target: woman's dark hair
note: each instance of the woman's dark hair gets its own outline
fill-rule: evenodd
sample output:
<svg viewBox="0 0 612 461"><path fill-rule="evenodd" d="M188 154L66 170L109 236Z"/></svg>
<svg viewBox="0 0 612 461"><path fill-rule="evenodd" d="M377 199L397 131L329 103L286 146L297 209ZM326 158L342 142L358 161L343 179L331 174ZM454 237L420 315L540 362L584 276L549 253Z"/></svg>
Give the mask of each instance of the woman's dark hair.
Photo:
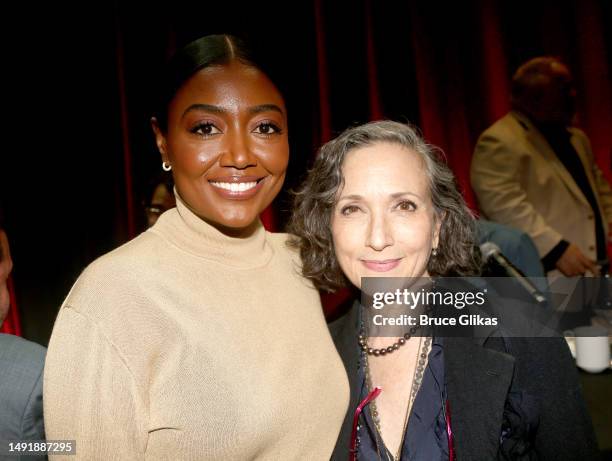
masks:
<svg viewBox="0 0 612 461"><path fill-rule="evenodd" d="M177 52L168 63L165 69L159 91L159 97L153 114L162 130L167 131L167 112L169 104L180 87L194 74L200 70L215 65L223 65L235 60L250 66L261 69L256 63L251 52L243 41L231 35L208 35L195 40L188 44Z"/></svg>
<svg viewBox="0 0 612 461"><path fill-rule="evenodd" d="M351 150L384 142L397 144L417 153L423 160L436 216L441 222L437 256L431 255L427 267L431 276L465 276L478 274L480 266L479 255L474 249L476 238L475 219L458 190L454 175L446 164L439 149L426 143L414 128L405 124L389 121L378 121L347 129L336 138L321 146L314 164L301 188L294 195L293 213L288 226L288 231L293 234L288 244L299 249L302 261L302 274L313 282L317 288L327 291L334 291L348 284L335 255L331 231L331 216L344 182L342 168L345 157Z"/></svg>

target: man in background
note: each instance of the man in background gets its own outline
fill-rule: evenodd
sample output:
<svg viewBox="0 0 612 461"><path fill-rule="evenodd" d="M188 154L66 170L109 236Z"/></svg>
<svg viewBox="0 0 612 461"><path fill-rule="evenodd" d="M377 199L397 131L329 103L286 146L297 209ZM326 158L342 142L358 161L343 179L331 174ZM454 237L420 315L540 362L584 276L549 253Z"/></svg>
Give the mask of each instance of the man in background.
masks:
<svg viewBox="0 0 612 461"><path fill-rule="evenodd" d="M563 275L570 276L589 274L597 275L607 259L607 236L612 217L612 192L595 163L588 138L583 131L570 126L575 115L575 91L570 70L559 60L552 57L537 57L523 64L513 76L511 98L512 110L483 133L477 143L471 166L471 183L483 213L488 219L520 229L531 237L537 248L545 270L549 276Z"/></svg>
<svg viewBox="0 0 612 461"><path fill-rule="evenodd" d="M42 346L13 335L0 334L0 460L17 460L21 459L34 460L48 459L45 455L33 456L7 455L8 441L45 440L43 420L42 385L45 351ZM0 327L6 317L10 306L10 298L7 285L7 280L12 268L12 262L7 237L0 220Z"/></svg>

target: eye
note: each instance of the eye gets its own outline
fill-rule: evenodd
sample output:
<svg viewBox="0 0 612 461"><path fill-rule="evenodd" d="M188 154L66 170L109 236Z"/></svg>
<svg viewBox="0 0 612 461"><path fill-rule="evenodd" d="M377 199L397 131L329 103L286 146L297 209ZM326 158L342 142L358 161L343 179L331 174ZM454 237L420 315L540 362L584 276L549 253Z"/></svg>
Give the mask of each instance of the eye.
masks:
<svg viewBox="0 0 612 461"><path fill-rule="evenodd" d="M222 132L211 122L200 122L189 131L192 133L197 134L203 137L207 137L212 136L216 134L220 134Z"/></svg>
<svg viewBox="0 0 612 461"><path fill-rule="evenodd" d="M253 131L253 133L269 136L274 134L278 134L282 133L282 129L276 124L269 121L265 121L258 124Z"/></svg>
<svg viewBox="0 0 612 461"><path fill-rule="evenodd" d="M349 205L342 207L342 209L340 211L342 215L347 216L356 212L360 211L360 209L358 206L354 205Z"/></svg>
<svg viewBox="0 0 612 461"><path fill-rule="evenodd" d="M396 209L400 210L401 211L414 211L418 208L417 207L415 203L409 200L402 200L396 205Z"/></svg>

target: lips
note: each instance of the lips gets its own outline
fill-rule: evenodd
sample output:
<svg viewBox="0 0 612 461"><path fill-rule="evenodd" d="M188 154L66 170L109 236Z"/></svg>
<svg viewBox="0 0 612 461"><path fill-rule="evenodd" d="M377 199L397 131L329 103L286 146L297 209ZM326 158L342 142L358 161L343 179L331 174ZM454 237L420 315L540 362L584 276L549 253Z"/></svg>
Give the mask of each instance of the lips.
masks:
<svg viewBox="0 0 612 461"><path fill-rule="evenodd" d="M387 272L395 268L399 265L402 258L395 258L397 259L375 260L361 260L363 265L370 270L377 272Z"/></svg>
<svg viewBox="0 0 612 461"><path fill-rule="evenodd" d="M227 199L238 200L245 200L251 198L260 190L265 179L265 177L246 176L231 176L229 177L219 177L208 180L214 191L220 196Z"/></svg>
<svg viewBox="0 0 612 461"><path fill-rule="evenodd" d="M240 182L236 183L224 182L211 182L212 186L233 192L243 192L253 188L257 186L257 180L252 182Z"/></svg>

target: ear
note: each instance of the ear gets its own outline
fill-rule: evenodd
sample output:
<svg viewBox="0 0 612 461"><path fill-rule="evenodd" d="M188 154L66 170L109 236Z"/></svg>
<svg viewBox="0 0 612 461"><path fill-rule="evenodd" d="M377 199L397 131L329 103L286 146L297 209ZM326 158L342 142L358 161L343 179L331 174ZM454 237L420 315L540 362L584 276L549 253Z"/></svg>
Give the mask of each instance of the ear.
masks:
<svg viewBox="0 0 612 461"><path fill-rule="evenodd" d="M157 146L162 158L162 162L169 162L168 154L166 137L163 132L156 117L151 117L151 124L155 137Z"/></svg>
<svg viewBox="0 0 612 461"><path fill-rule="evenodd" d="M10 296L7 285L7 280L12 269L12 260L10 255L10 251L7 238L5 232L0 229L0 326L1 326L7 314L10 307Z"/></svg>
<svg viewBox="0 0 612 461"><path fill-rule="evenodd" d="M8 239L4 230L0 229L0 290L2 290L6 283L10 274L13 269L13 261L11 258L11 250L8 244Z"/></svg>
<svg viewBox="0 0 612 461"><path fill-rule="evenodd" d="M4 230L0 229L0 285L5 282L9 275L12 270L13 264L10 252L10 249L8 239Z"/></svg>

